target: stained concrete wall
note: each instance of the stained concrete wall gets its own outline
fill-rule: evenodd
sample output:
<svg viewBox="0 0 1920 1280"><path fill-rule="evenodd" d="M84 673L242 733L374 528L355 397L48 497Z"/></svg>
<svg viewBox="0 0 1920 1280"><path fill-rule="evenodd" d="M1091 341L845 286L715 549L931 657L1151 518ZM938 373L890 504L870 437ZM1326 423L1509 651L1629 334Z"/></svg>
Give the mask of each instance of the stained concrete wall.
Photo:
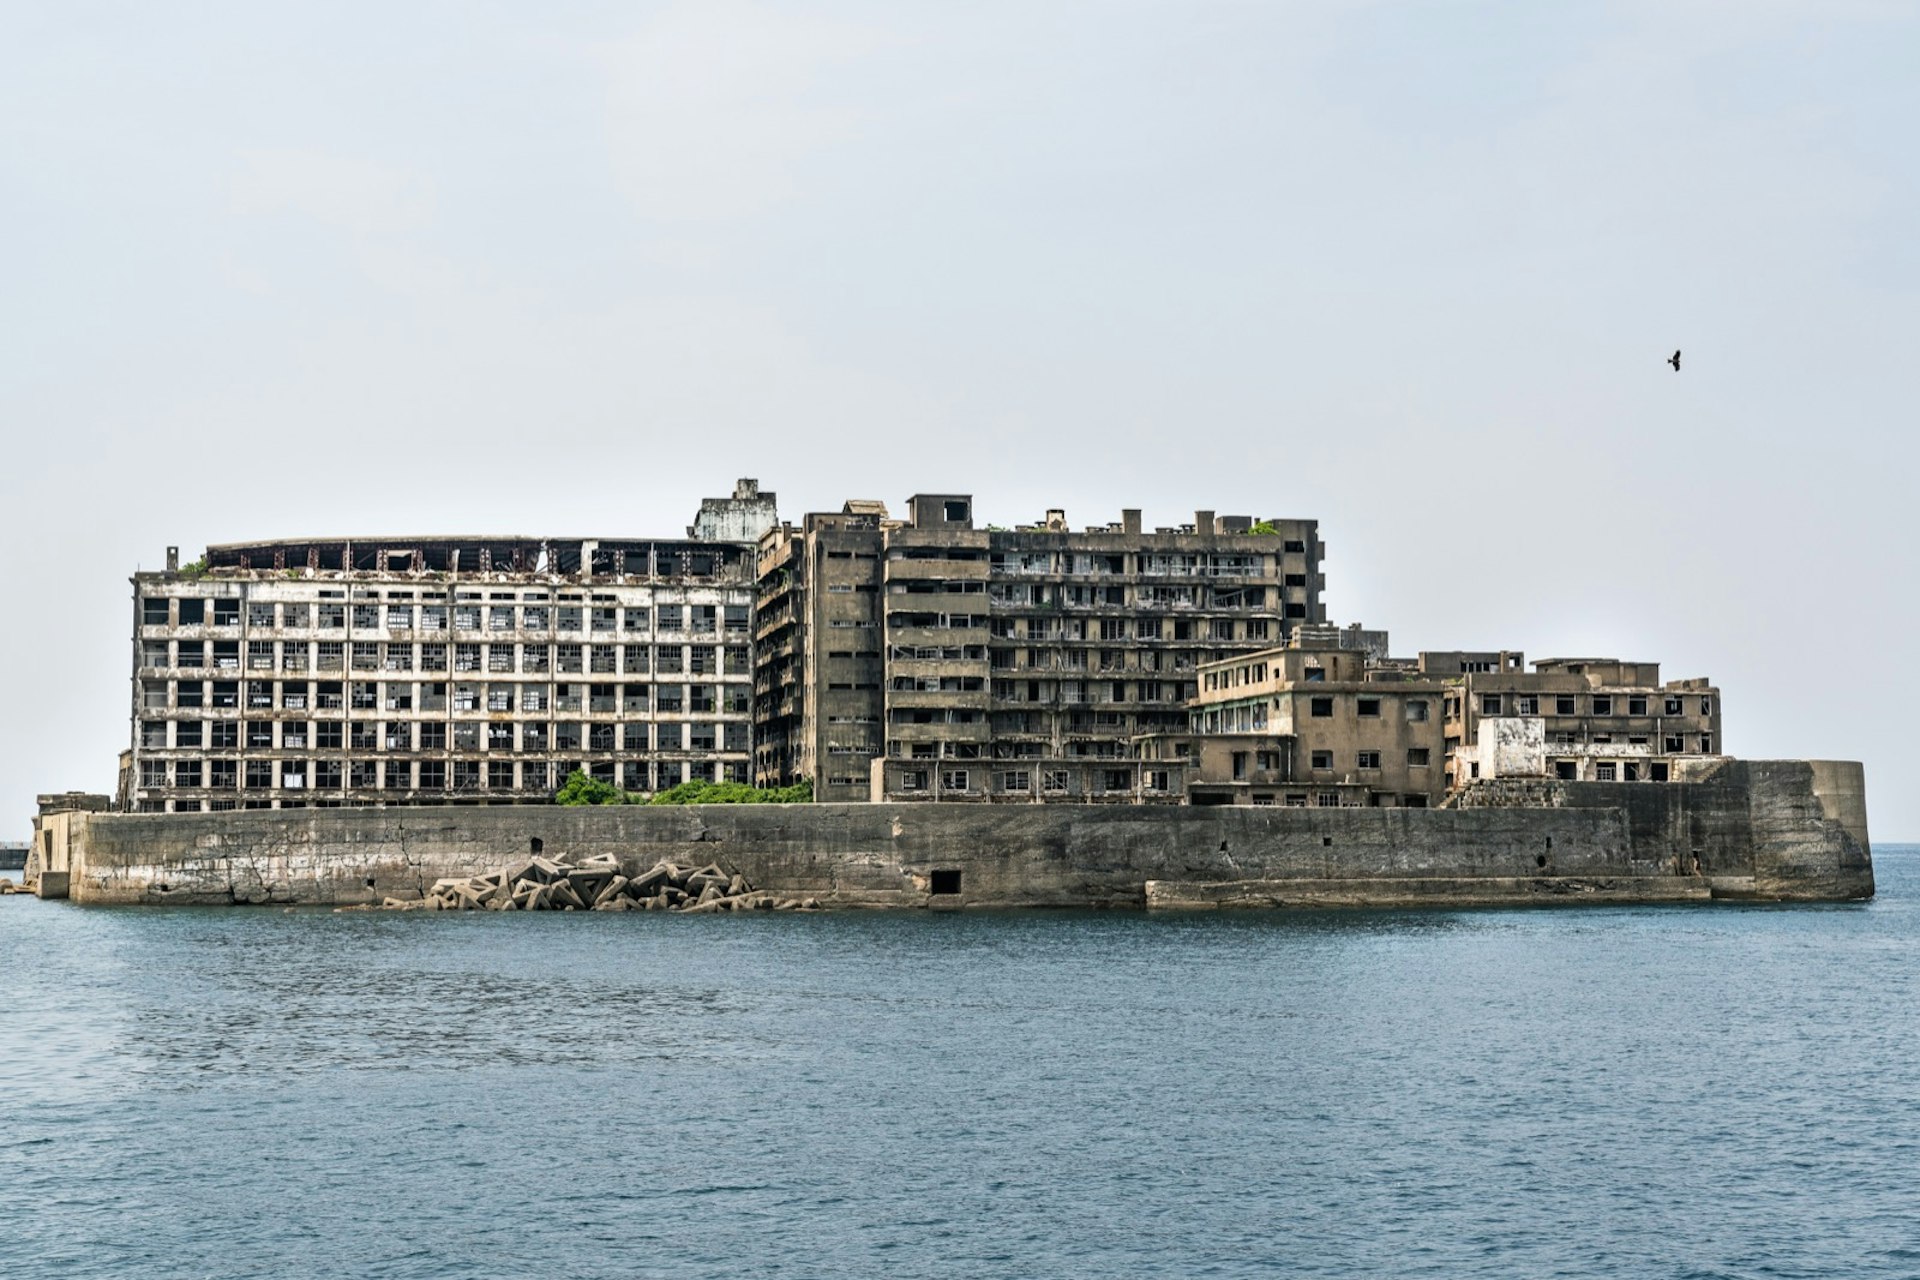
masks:
<svg viewBox="0 0 1920 1280"><path fill-rule="evenodd" d="M631 873L662 859L739 870L756 885L847 905L1084 906L1189 905L1287 899L1276 892L1220 896L1207 886L1324 886L1291 900L1379 903L1560 899L1657 900L1704 895L1839 899L1872 895L1860 766L1841 763L1737 762L1700 784L1562 784L1536 808L1496 804L1446 810L1092 806L838 805L569 808L499 807L245 811L195 815L77 814L70 828L71 897L81 902L352 904L419 891L439 877L488 872L535 849L561 859L608 851ZM960 871L962 893L935 897L929 891L934 869Z"/></svg>

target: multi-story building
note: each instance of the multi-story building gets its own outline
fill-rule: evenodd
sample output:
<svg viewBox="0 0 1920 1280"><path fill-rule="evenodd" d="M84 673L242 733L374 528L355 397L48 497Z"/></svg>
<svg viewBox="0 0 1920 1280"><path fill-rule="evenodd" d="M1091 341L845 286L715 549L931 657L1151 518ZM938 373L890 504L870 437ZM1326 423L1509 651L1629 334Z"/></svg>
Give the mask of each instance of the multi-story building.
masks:
<svg viewBox="0 0 1920 1280"><path fill-rule="evenodd" d="M1199 511L1193 525L1145 531L1136 509L1114 524L1073 532L1058 509L1040 523L1010 530L976 525L971 495L937 494L909 498L905 520L889 520L880 503L857 503L774 530L761 540L756 775L763 786L813 778L817 799L1178 801L1180 766L1141 767L1132 744L1140 734L1182 730L1200 662L1281 643L1297 626L1322 622L1321 544L1312 520L1260 521Z"/></svg>
<svg viewBox="0 0 1920 1280"><path fill-rule="evenodd" d="M1447 691L1442 684L1371 666L1364 648L1325 648L1319 641L1241 655L1200 665L1198 691L1190 703L1190 732L1143 739L1142 752L1151 759L1186 760L1188 797L1193 804L1265 804L1298 807L1427 807L1440 803L1447 790L1441 705Z"/></svg>
<svg viewBox="0 0 1920 1280"><path fill-rule="evenodd" d="M1535 772L1564 779L1595 781L1670 781L1683 775L1686 762L1723 753L1719 690L1705 677L1661 683L1659 663L1593 658L1537 660L1529 673L1516 653L1506 652L1494 664L1473 663L1450 679L1445 708L1446 748L1454 786L1497 772ZM1434 663L1437 672L1451 668L1450 654Z"/></svg>
<svg viewBox="0 0 1920 1280"><path fill-rule="evenodd" d="M884 755L876 765L875 798L1009 801L1062 800L1136 802L1179 799L1178 775L1163 762L1144 767L1133 745L1136 737L1183 729L1202 662L1283 643L1298 625L1324 622L1317 523L1196 513L1194 524L1146 531L1139 510L1125 510L1121 522L1074 531L1056 509L1043 522L1010 530L976 527L969 495L938 494L908 499L909 522L887 532L882 584L888 657Z"/></svg>
<svg viewBox="0 0 1920 1280"><path fill-rule="evenodd" d="M838 513L808 514L799 527L783 524L767 532L759 542L755 686L755 781L759 786L788 786L803 778L812 780L816 801L867 802L870 793L869 762L882 751L883 681L886 668L879 603L879 570L887 513L884 503L854 499Z"/></svg>
<svg viewBox="0 0 1920 1280"><path fill-rule="evenodd" d="M125 803L142 811L380 804L543 802L573 769L642 793L694 779L745 780L751 775L753 549L741 543L692 541L441 537L272 541L210 546L202 563L183 569L170 549L165 572L135 574L133 730Z"/></svg>

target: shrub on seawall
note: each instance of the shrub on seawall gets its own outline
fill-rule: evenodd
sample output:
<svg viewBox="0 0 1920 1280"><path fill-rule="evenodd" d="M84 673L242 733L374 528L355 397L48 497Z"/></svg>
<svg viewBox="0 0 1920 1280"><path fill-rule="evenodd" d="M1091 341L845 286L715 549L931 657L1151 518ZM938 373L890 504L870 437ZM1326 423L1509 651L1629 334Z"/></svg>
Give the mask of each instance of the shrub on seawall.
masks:
<svg viewBox="0 0 1920 1280"><path fill-rule="evenodd" d="M805 803L812 801L812 784L805 780L793 786L769 789L756 788L743 783L694 781L680 784L649 797L624 791L610 783L594 779L582 771L574 770L553 798L555 804L568 806L640 804L670 805L717 804Z"/></svg>

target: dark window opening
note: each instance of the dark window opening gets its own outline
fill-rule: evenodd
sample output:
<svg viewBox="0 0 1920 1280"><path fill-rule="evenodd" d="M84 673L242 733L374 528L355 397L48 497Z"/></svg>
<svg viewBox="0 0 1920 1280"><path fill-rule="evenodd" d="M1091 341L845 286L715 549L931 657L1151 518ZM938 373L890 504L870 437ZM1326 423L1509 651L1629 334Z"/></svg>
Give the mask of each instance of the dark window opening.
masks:
<svg viewBox="0 0 1920 1280"><path fill-rule="evenodd" d="M962 890L962 872L957 869L942 869L931 872L931 893L937 895L959 895Z"/></svg>

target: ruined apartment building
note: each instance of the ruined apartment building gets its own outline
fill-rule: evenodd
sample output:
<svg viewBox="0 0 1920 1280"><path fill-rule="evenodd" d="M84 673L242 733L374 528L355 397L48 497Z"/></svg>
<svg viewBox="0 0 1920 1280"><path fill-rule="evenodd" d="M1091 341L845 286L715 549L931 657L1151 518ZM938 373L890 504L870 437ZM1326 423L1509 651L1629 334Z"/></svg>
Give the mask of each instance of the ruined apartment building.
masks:
<svg viewBox="0 0 1920 1280"><path fill-rule="evenodd" d="M772 532L761 544L762 647L757 708L758 774L764 785L813 777L819 798L888 800L1178 802L1178 770L1142 767L1132 746L1140 734L1182 729L1201 662L1282 642L1297 625L1324 622L1317 523L1196 513L1194 524L1146 531L1134 509L1115 524L1071 531L1058 510L1039 523L1010 530L976 526L971 495L939 494L910 497L903 520L889 520L880 504L863 503Z"/></svg>
<svg viewBox="0 0 1920 1280"><path fill-rule="evenodd" d="M133 735L122 804L146 812L307 806L544 802L573 769L641 793L696 779L746 781L751 775L753 551L746 543L669 540L437 537L277 541L210 546L202 563L183 570L170 550L166 572L135 574ZM773 499L754 492L752 518Z"/></svg>
<svg viewBox="0 0 1920 1280"><path fill-rule="evenodd" d="M1452 783L1457 787L1483 776L1533 771L1561 779L1591 781L1677 781L1689 762L1723 755L1720 692L1706 677L1662 682L1659 663L1597 658L1537 660L1529 673L1520 652L1505 651L1495 654L1421 654L1421 671L1451 683L1445 704L1446 746Z"/></svg>
<svg viewBox="0 0 1920 1280"><path fill-rule="evenodd" d="M870 761L883 750L881 685L885 672L878 582L888 511L881 501L851 500L837 513L808 514L799 527L784 524L766 533L759 542L755 688L755 780L760 786L786 786L804 777L812 780L816 801L865 802L870 798Z"/></svg>
<svg viewBox="0 0 1920 1280"><path fill-rule="evenodd" d="M1192 804L1248 804L1293 807L1430 807L1441 803L1447 790L1441 705L1448 687L1373 665L1364 646L1331 647L1322 636L1202 665L1187 732L1142 739L1142 755L1185 767L1187 793Z"/></svg>

